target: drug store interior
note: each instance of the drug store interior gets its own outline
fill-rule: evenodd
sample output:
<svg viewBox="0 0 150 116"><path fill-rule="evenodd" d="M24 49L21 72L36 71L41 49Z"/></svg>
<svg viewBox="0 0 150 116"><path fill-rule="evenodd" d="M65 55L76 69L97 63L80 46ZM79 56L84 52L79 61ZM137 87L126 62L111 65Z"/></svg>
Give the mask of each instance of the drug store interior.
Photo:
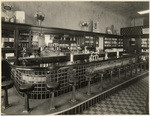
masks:
<svg viewBox="0 0 150 116"><path fill-rule="evenodd" d="M111 1L20 1L2 2L1 4L2 9L1 14L1 33L1 101L1 113L5 115L42 115L49 114L62 115L93 114L112 114L148 114L149 110L148 105L149 87L148 85L149 81L148 77L149 73L149 1L123 1L119 2ZM109 103L114 106L106 111L103 107L108 103L100 103L109 99L117 94L122 103L125 103L121 106L127 108L125 102L129 102L132 109L123 110L125 108L117 107L114 108L115 104ZM135 102L132 108L131 101L123 101L123 98L130 99L133 94ZM131 91L131 95L127 97L127 93L118 94L122 91L129 87L131 87L127 90ZM136 91L132 86L136 86Z"/></svg>

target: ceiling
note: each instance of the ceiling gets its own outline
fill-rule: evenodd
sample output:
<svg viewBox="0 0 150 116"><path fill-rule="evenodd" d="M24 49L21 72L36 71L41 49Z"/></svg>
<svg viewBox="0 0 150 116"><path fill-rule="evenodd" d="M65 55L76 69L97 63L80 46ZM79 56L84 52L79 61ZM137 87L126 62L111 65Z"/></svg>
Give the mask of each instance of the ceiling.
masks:
<svg viewBox="0 0 150 116"><path fill-rule="evenodd" d="M147 1L143 2L93 2L105 8L106 9L121 15L132 18L144 17L148 16L148 14L144 15L141 15L137 13L138 11L147 10L149 9L149 2L145 2Z"/></svg>

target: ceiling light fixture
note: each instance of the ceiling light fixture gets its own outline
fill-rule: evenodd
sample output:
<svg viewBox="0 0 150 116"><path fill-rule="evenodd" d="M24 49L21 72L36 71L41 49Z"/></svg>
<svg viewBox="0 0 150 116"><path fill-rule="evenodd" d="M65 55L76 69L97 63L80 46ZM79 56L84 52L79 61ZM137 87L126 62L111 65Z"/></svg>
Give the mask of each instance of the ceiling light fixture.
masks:
<svg viewBox="0 0 150 116"><path fill-rule="evenodd" d="M146 10L142 11L137 12L142 15L142 14L146 14L150 12L150 10Z"/></svg>

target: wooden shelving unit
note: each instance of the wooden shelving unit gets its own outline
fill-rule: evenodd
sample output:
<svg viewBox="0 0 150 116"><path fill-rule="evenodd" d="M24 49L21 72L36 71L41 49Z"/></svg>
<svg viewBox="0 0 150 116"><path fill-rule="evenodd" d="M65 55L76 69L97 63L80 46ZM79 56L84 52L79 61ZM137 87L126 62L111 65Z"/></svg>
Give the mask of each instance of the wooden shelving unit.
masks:
<svg viewBox="0 0 150 116"><path fill-rule="evenodd" d="M132 53L136 51L138 53L149 53L149 34L147 33L148 34L143 33L143 29L147 29L149 28L148 24L146 27L146 25L144 26L139 26L131 27L121 28L121 35L125 36L124 37L124 40L126 44L125 46L124 44L124 46L127 51ZM130 40L135 39L134 46L132 44L133 41Z"/></svg>
<svg viewBox="0 0 150 116"><path fill-rule="evenodd" d="M122 48L123 50L123 39L121 36L120 38L116 37L110 38L112 37L105 37L104 40L104 49L111 49L115 48L118 49Z"/></svg>
<svg viewBox="0 0 150 116"><path fill-rule="evenodd" d="M77 47L85 48L83 47L86 46L93 48L92 50L94 51L96 50L95 48L99 46L99 37L104 38L111 38L111 46L112 48L117 47L122 47L122 43L120 43L120 39L117 38L121 38L124 36L108 34L103 33L89 32L74 30L64 29L58 28L54 28L46 27L36 26L25 24L12 23L6 22L2 22L2 38L4 38L2 51L3 57L4 58L5 58L5 54L8 53L14 52L16 59L17 60L20 56L21 58L21 50L24 48L28 49L28 52L32 52L40 50L39 49L39 42L37 37L35 40L35 36L36 34L38 38L40 33L44 34L41 36L49 35L53 42L52 43L56 48L61 50L64 52L69 52L72 50L77 50ZM14 40L10 39L12 40L10 41L6 39L5 41L5 38L14 38ZM8 37L4 36L6 35L10 35ZM113 38L118 39L114 41ZM107 45L104 45L104 50L106 46ZM7 44L7 43L9 43L9 48Z"/></svg>

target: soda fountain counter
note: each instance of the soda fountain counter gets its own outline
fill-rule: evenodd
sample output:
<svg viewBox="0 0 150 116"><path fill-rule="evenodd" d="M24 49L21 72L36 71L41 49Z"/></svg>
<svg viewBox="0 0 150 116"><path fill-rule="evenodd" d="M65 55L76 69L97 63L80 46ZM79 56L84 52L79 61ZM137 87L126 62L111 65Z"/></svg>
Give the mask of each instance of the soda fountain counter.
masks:
<svg viewBox="0 0 150 116"><path fill-rule="evenodd" d="M5 59L5 64L9 65L10 69L11 78L14 80L14 84L17 91L21 96L24 96L24 94L18 91L19 87L20 86L25 83L30 83L34 85L34 90L30 93L29 94L29 98L33 100L43 99L47 99L51 97L51 92L47 90L46 86L46 82L50 80L58 81L59 85L59 89L55 91L54 96L55 94L56 99L55 104L61 104L59 108L56 109L58 110L49 110L51 111L43 110L45 111L41 114L70 114L71 112L76 114L77 113L81 111L85 108L97 102L101 99L99 95L103 94L105 91L107 92L109 87L110 88L114 88L114 85L118 87L120 83L124 83L128 80L131 80L130 72L131 68L134 70L134 74L136 73L136 69L133 65L142 63L143 61L139 58L142 56L135 54L131 54L133 55L126 55L119 58L111 57L110 57L106 60L103 56L103 59L95 61L83 60L79 60L72 62L65 60L64 59L65 62L58 60L54 63L55 62L50 62L50 59L57 59L61 58L66 56L56 57L49 57L49 60L42 59L38 60L37 59L35 64L35 62L30 62L29 63L27 58L26 61L26 66L19 64L18 65L14 63L14 65L9 62ZM80 92L86 96L87 97L82 97L83 100L70 104L71 103L67 102L66 101L67 105L63 103L67 100L64 99L68 99L70 95L71 90L72 92L72 88L70 85L68 81L70 75L68 70L74 71L72 70L75 69L76 71L75 73L71 72L71 76L72 75L76 76L74 77L79 80L78 84L75 86L79 94L79 92ZM85 91L88 86L87 78L86 75L90 73L86 71L90 69L93 73L92 74L91 85L94 86L98 84L103 85L103 90L95 94L91 94L91 96L87 96L85 92ZM121 76L116 78L118 74L118 66L121 70L121 73L120 71ZM128 72L126 77L124 79L124 73L126 69L124 68L128 67L127 72ZM103 80L101 80L100 72L101 73L103 73ZM138 66L138 73L139 75L139 71L140 65L136 65ZM113 77L109 75L111 74L111 70L113 73ZM107 93L102 97L106 96L111 93ZM145 68L143 64L141 68ZM82 93L82 89L84 89L84 92ZM114 89L115 92L118 89ZM69 95L66 97L67 93ZM96 90L91 90L94 91L98 91ZM63 100L64 102L62 102L62 98ZM27 61L29 64L28 66ZM60 99L60 102L56 102L59 101ZM40 101L43 103L45 102ZM108 82L109 79L109 84Z"/></svg>
<svg viewBox="0 0 150 116"><path fill-rule="evenodd" d="M79 78L80 81L78 85L77 84L77 89L81 88L87 85L85 77L86 72L85 72L88 67L93 68L93 70L96 69L100 71L103 70L107 71L109 69L116 68L114 67L130 64L130 62L137 62L137 56L133 55L134 56L127 56L119 58L111 58L106 60L94 61L89 62L88 60L84 61L83 59L83 61L69 62L71 61L53 63L49 62L51 60L44 60L46 59L41 60L41 59L36 62L31 62L30 61L29 66L25 66L11 65L10 63L11 71L11 77L15 82L16 89L22 84L27 83L31 83L35 85L35 87L34 91L30 94L30 98L33 99L46 99L50 97L50 95L49 91L46 90L45 84L47 79L47 75L50 74L49 78L52 79L54 79L59 82L60 86L60 90L56 91L55 95L57 96L67 92L71 91L71 89L67 81L69 77L67 75L67 70L70 68L75 68L76 70L76 78ZM52 59L57 59L53 57L52 57ZM97 79L95 79L95 82L97 82ZM49 59L51 59L50 56ZM34 59L35 61L37 60L35 59ZM100 77L95 77L98 78Z"/></svg>

